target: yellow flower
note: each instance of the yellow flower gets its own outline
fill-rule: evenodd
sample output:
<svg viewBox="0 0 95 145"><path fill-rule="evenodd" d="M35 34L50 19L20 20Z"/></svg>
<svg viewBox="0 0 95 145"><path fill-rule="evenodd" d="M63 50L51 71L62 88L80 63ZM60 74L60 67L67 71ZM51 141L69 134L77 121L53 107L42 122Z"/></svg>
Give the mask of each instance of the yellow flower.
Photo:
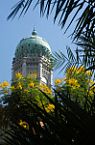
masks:
<svg viewBox="0 0 95 145"><path fill-rule="evenodd" d="M22 86L21 82L18 82L17 87L15 88L22 90Z"/></svg>
<svg viewBox="0 0 95 145"><path fill-rule="evenodd" d="M69 79L67 82L73 89L77 88L81 87L80 86L77 80L73 78Z"/></svg>
<svg viewBox="0 0 95 145"><path fill-rule="evenodd" d="M4 87L10 86L8 85L10 84L6 81L5 81L2 83Z"/></svg>
<svg viewBox="0 0 95 145"><path fill-rule="evenodd" d="M1 88L5 88L9 86L10 84L6 81L5 81L1 83L0 86Z"/></svg>
<svg viewBox="0 0 95 145"><path fill-rule="evenodd" d="M34 83L32 81L30 84L29 82L29 87L32 88L34 87Z"/></svg>
<svg viewBox="0 0 95 145"><path fill-rule="evenodd" d="M55 108L56 107L52 104L50 104L44 109L48 112L53 111Z"/></svg>
<svg viewBox="0 0 95 145"><path fill-rule="evenodd" d="M86 74L89 76L93 75L92 74L92 73L89 69L87 72L86 70Z"/></svg>
<svg viewBox="0 0 95 145"><path fill-rule="evenodd" d="M53 104L49 104L48 107L49 110L51 110L55 109L55 106Z"/></svg>
<svg viewBox="0 0 95 145"><path fill-rule="evenodd" d="M17 74L16 72L16 79L22 79L23 78L22 74L18 72Z"/></svg>
<svg viewBox="0 0 95 145"><path fill-rule="evenodd" d="M52 94L52 90L49 88L48 87L48 86L44 84L40 84L39 87L44 93L51 95Z"/></svg>
<svg viewBox="0 0 95 145"><path fill-rule="evenodd" d="M57 85L61 83L63 81L60 79L56 79L55 81L55 85Z"/></svg>
<svg viewBox="0 0 95 145"><path fill-rule="evenodd" d="M29 126L27 122L20 120L20 122L18 124L22 127L26 129L29 129Z"/></svg>

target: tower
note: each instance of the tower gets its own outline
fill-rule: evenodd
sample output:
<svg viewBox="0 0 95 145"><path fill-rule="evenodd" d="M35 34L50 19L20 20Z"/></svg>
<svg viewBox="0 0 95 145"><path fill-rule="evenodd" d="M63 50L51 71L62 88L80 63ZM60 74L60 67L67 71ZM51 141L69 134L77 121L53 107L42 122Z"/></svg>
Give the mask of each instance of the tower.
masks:
<svg viewBox="0 0 95 145"><path fill-rule="evenodd" d="M52 75L51 60L51 49L48 43L42 38L38 36L36 31L34 30L33 29L32 35L28 38L22 39L17 46L15 53L15 57L13 58L12 67L12 82L15 78L15 74L19 72L23 74L23 76L32 75L35 73L37 76L37 80L38 78L39 83L44 83L50 87L52 84Z"/></svg>

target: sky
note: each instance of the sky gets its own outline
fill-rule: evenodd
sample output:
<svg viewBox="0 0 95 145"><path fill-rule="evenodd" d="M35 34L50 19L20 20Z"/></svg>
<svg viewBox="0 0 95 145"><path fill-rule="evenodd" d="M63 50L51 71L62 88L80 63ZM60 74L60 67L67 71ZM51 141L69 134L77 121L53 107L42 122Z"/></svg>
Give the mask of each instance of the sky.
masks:
<svg viewBox="0 0 95 145"><path fill-rule="evenodd" d="M64 36L64 28L63 30L59 27L57 23L54 24L53 22L53 18L52 14L47 20L45 16L44 17L40 17L38 6L35 10L32 10L32 7L29 9L25 16L21 16L19 19L17 15L13 20L7 20L7 17L11 11L12 6L17 2L20 0L7 0L7 3L6 0L2 0L0 3L0 82L5 81L3 80L9 81L11 80L12 68L12 59L13 59L17 44L19 43L21 39L28 37L30 37L34 27L35 27L36 30L39 36L43 37L49 44L51 48L53 53L56 51L58 52L60 49L65 55L66 53L66 46L68 46L72 47L73 50L74 48L74 47L69 38L67 38L71 33L71 28ZM62 76L63 75L63 71L60 75L59 73L56 69L54 72L54 78L57 78Z"/></svg>

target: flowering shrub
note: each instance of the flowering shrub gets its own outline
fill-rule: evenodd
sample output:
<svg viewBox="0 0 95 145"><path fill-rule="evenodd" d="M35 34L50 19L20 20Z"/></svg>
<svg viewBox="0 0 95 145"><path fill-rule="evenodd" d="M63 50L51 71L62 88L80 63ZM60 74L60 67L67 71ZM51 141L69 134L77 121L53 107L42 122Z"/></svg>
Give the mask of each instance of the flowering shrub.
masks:
<svg viewBox="0 0 95 145"><path fill-rule="evenodd" d="M95 129L94 125L95 115L95 106L94 104L95 102L93 98L94 96L94 82L91 78L91 74L92 75L90 71L86 71L84 67L72 67L67 70L65 78L55 80L55 90L54 88L55 95L55 99L53 100L50 98L52 95L51 91L46 85L42 84L40 84L35 80L29 77L24 77L20 75L17 75L16 79L11 86L7 83L5 83L5 87L0 87L1 90L10 89L11 91L8 107L4 108L7 110L7 115L9 115L10 123L8 135L6 133L5 136L5 141L10 144L12 143L12 144L16 142L21 144L25 143L26 144L31 144L31 143L33 139L34 144L36 144L40 143L44 145L51 144L64 144L65 140L67 144L88 144L92 143L92 136L94 142L94 133L93 133ZM85 105L86 98L88 103L91 102L91 108L88 110L83 108ZM1 118L3 113L1 111L0 122L0 126L1 124ZM44 93L43 93L39 90L41 89ZM81 106L78 106L80 102ZM4 121L6 120L4 115ZM44 95L47 94L46 96Z"/></svg>
<svg viewBox="0 0 95 145"><path fill-rule="evenodd" d="M39 83L33 74L33 78L30 76L24 77L21 73L17 73L15 76L15 80L10 84L6 81L0 83L0 87L1 95L3 99L4 100L2 101L7 103L7 105L5 109L7 110L7 114L4 115L7 117L7 120L14 120L22 127L26 129L29 129L29 122L26 122L27 119L23 118L24 115L29 114L29 116L32 116L36 109L34 110L33 110L28 107L26 107L28 103L33 105L34 103L34 106L38 106L41 110L42 109L44 108L47 113L52 112L54 109L54 105L50 103L46 96L41 92L43 92L47 95L52 99L52 91L47 85ZM0 113L0 116L2 116L2 113ZM4 122L3 118L1 121Z"/></svg>
<svg viewBox="0 0 95 145"><path fill-rule="evenodd" d="M49 87L48 89L48 86L44 84L40 84L39 87L43 92L49 95L52 95L52 91Z"/></svg>
<svg viewBox="0 0 95 145"><path fill-rule="evenodd" d="M28 100L27 101L31 100L39 104L40 106L43 101L43 104L47 103L47 101L45 97L44 96L40 91L41 90L47 94L50 95L52 95L52 92L50 88L44 84L39 84L39 82L35 79L34 79L31 77L30 76L24 77L19 73L17 73L16 76L16 81L14 82L13 83L11 87L12 93L14 94L18 92L20 93L21 102L22 101Z"/></svg>
<svg viewBox="0 0 95 145"><path fill-rule="evenodd" d="M78 67L72 66L73 67L68 68L65 75L65 78L55 80L56 89L59 91L60 91L65 88L65 90L66 88L71 97L71 99L77 102L79 102L83 107L85 100L86 102L86 99L88 99L90 101L92 101L94 97L94 93L95 89L94 84L95 82L91 79L92 75L92 72L88 70L87 72L86 69L82 66ZM86 98L84 97L88 97Z"/></svg>
<svg viewBox="0 0 95 145"><path fill-rule="evenodd" d="M80 87L80 84L79 84L77 79L73 78L66 80L66 82L72 89L76 89Z"/></svg>

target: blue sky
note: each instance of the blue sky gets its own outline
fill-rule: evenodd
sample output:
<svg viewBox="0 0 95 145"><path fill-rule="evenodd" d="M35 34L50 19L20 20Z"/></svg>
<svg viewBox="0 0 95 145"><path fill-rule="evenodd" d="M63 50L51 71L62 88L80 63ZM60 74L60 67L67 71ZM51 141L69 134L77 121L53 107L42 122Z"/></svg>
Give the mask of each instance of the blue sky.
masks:
<svg viewBox="0 0 95 145"><path fill-rule="evenodd" d="M40 36L46 39L47 43L48 42L52 49L52 52L62 50L65 54L65 51L66 45L70 46L74 49L73 45L71 43L70 39L66 37L71 33L71 28L66 35L63 34L64 30L61 30L61 29L58 25L53 23L53 18L51 15L48 20L47 20L45 16L42 18L40 18L39 11L39 10L37 7L33 12L32 8L30 8L26 15L21 17L19 20L17 16L15 19L7 21L7 17L11 10L11 7L18 1L16 0L8 0L6 3L6 0L2 0L0 3L0 82L5 80L9 81L11 80L11 76L12 60L14 56L15 50L17 45L21 39L27 37L31 36L32 31L34 26L35 26L37 31L39 35ZM59 77L63 74L54 73L54 78Z"/></svg>

